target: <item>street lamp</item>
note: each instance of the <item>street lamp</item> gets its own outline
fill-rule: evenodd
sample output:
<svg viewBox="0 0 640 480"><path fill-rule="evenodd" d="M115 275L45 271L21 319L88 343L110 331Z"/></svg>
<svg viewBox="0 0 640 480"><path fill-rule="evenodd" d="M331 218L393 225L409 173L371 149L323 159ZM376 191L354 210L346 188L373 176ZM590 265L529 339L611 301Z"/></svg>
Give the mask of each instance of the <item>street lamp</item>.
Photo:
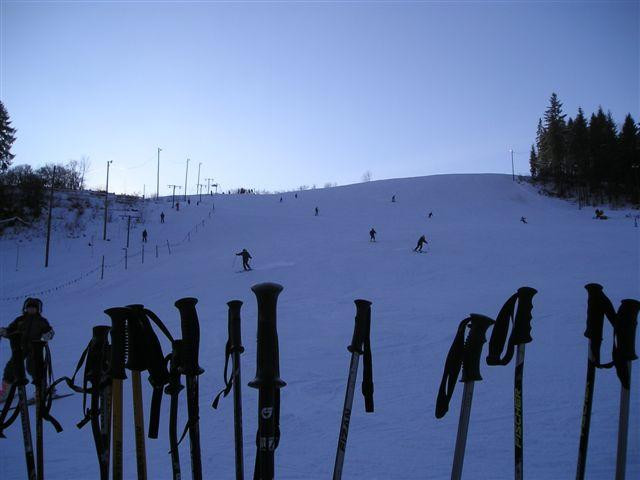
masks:
<svg viewBox="0 0 640 480"><path fill-rule="evenodd" d="M103 240L106 240L107 233L108 199L108 190L109 176L109 172L110 164L113 163L113 160L109 160L108 162L107 160L107 175L106 179L105 198L104 215L103 236Z"/></svg>

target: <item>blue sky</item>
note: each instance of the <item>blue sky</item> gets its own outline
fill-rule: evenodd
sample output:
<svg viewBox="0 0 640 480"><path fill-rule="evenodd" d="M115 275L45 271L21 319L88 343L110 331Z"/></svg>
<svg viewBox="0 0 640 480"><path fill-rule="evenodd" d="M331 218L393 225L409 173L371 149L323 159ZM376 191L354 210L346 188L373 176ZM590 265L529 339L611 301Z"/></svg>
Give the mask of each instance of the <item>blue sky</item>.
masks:
<svg viewBox="0 0 640 480"><path fill-rule="evenodd" d="M198 164L202 162L201 178L212 177L224 188L243 186L274 190L328 182L351 183L359 181L367 169L374 179L462 172L507 172L511 171L509 148L516 150L516 172L528 172L528 151L551 92L557 92L568 114L574 115L579 105L589 114L602 104L621 123L627 111L639 120L639 2L80 2L18 2L1 0L0 96L18 130L14 163L43 164L90 156L89 185L103 187L107 160L113 160L109 189L124 192L156 192L156 148L161 147L160 194L169 194L168 183L184 184L186 158L190 158L189 183L194 194Z"/></svg>

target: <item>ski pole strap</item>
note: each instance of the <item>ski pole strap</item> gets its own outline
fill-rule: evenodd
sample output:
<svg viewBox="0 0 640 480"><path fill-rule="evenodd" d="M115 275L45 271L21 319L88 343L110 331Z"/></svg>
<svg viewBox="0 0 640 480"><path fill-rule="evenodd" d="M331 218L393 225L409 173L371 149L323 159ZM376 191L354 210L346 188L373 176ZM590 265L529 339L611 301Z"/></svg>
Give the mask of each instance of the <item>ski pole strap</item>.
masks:
<svg viewBox="0 0 640 480"><path fill-rule="evenodd" d="M614 365L613 361L604 364L601 363L600 352L603 337L604 317L605 315L615 330L616 320L616 313L612 304L608 297L604 294L602 285L591 283L584 286L588 293L587 318L587 324L584 334L590 341L590 359L597 368L610 368Z"/></svg>
<svg viewBox="0 0 640 480"><path fill-rule="evenodd" d="M638 358L635 349L635 339L637 324L637 317L640 310L640 302L633 299L626 299L622 301L617 313L614 335L615 339L613 350L613 360L616 370L617 375L625 389L629 390L630 386L630 376L629 363Z"/></svg>
<svg viewBox="0 0 640 480"><path fill-rule="evenodd" d="M59 434L63 429L60 423L50 414L53 398L52 400L53 393L46 387L48 375L46 374L51 372L50 363L50 355L46 355L47 350L47 343L42 341L35 341L31 343L31 348L33 363L33 382L39 392L38 398L40 415L45 420L52 424Z"/></svg>
<svg viewBox="0 0 640 480"><path fill-rule="evenodd" d="M3 431L13 424L16 419L20 413L20 409L16 406L12 405L15 394L17 388L17 384L11 384L11 386L8 393L1 413L0 414L0 438L6 438ZM13 412L9 419L5 421L9 412L13 408Z"/></svg>
<svg viewBox="0 0 640 480"><path fill-rule="evenodd" d="M465 329L471 320L471 316L460 322L455 336L446 358L443 375L440 384L436 402L436 418L443 418L449 409L449 404L453 394L462 365L464 350L464 339Z"/></svg>
<svg viewBox="0 0 640 480"><path fill-rule="evenodd" d="M531 329L532 309L532 300L537 291L529 287L520 287L518 291L507 300L499 312L494 325L488 347L489 353L486 359L487 365L507 365L512 359L516 345L525 344L532 341L530 333ZM504 357L500 357L505 344L510 322L513 325ZM518 306L515 309L516 301Z"/></svg>
<svg viewBox="0 0 640 480"><path fill-rule="evenodd" d="M228 339L225 346L225 360L223 378L225 387L217 394L212 403L212 408L217 409L220 398L226 397L230 392L233 386L233 382L236 377L238 368L234 369L230 376L228 376L228 367L231 356L236 352L240 354L244 352L244 348L241 343L240 324L240 309L243 303L238 300L227 302L229 308L228 313Z"/></svg>
<svg viewBox="0 0 640 480"><path fill-rule="evenodd" d="M373 398L374 388L372 372L372 358L370 340L371 312L371 302L363 299L358 299L353 302L356 304L356 313L354 331L351 344L347 348L352 353L358 353L363 355L363 378L361 390L365 400L365 410L368 414L374 411L374 400Z"/></svg>

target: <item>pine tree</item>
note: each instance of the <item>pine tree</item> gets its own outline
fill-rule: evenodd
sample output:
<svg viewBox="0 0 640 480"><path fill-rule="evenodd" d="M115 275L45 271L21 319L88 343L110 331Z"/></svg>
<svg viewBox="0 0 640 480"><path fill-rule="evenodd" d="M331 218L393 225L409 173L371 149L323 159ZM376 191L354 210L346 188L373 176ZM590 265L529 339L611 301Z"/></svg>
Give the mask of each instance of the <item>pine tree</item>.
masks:
<svg viewBox="0 0 640 480"><path fill-rule="evenodd" d="M16 130L12 128L10 118L4 105L0 100L0 173L6 171L9 167L15 155L11 153L11 148L16 138L15 135Z"/></svg>
<svg viewBox="0 0 640 480"><path fill-rule="evenodd" d="M550 172L550 165L547 144L547 137L546 132L542 124L542 120L539 118L536 137L537 161L537 178L543 181L547 180Z"/></svg>
<svg viewBox="0 0 640 480"><path fill-rule="evenodd" d="M546 141L548 161L550 165L551 173L558 189L560 195L564 195L565 185L565 173L564 169L566 148L565 143L566 129L565 116L562 112L562 104L559 100L556 93L552 93L549 106L545 112L544 117L545 121L544 128L546 132Z"/></svg>
<svg viewBox="0 0 640 480"><path fill-rule="evenodd" d="M621 169L621 181L624 190L636 203L640 203L640 185L639 181L640 171L640 131L631 115L627 114L618 139L618 147Z"/></svg>
<svg viewBox="0 0 640 480"><path fill-rule="evenodd" d="M534 179L537 177L538 169L538 157L537 157L534 145L531 146L530 157L530 170L532 178Z"/></svg>

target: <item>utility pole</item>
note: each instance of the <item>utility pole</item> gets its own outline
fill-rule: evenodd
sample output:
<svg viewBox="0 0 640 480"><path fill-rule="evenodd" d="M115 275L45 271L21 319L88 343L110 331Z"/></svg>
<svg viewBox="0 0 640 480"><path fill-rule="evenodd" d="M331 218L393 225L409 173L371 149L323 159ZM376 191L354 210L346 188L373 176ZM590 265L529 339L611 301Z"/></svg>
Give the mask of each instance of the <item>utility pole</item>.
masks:
<svg viewBox="0 0 640 480"><path fill-rule="evenodd" d="M215 192L217 195L217 191L218 185L217 183L212 185L214 188L215 186Z"/></svg>
<svg viewBox="0 0 640 480"><path fill-rule="evenodd" d="M160 159L160 153L162 150L162 149L158 147L157 150L157 189L156 200L159 200L159 177Z"/></svg>
<svg viewBox="0 0 640 480"><path fill-rule="evenodd" d="M200 182L200 170L202 163L203 162L199 162L198 170L197 183L198 188L199 189ZM200 197L199 202L201 199ZM199 191L198 189L198 193L199 193Z"/></svg>
<svg viewBox="0 0 640 480"><path fill-rule="evenodd" d="M176 207L175 206L175 190L176 188L181 189L182 187L178 185L175 185L171 184L173 185L168 185L169 188L173 188L172 199L172 208Z"/></svg>
<svg viewBox="0 0 640 480"><path fill-rule="evenodd" d="M215 180L212 178L207 178L204 180L207 180L207 195L210 195L211 191L210 189L211 185L211 181Z"/></svg>
<svg viewBox="0 0 640 480"><path fill-rule="evenodd" d="M199 200L200 201L197 203L201 203L202 199L202 187L206 186L203 184L198 184Z"/></svg>
<svg viewBox="0 0 640 480"><path fill-rule="evenodd" d="M510 149L511 156L512 170L512 181L515 181L514 164L514 153L513 149Z"/></svg>
<svg viewBox="0 0 640 480"><path fill-rule="evenodd" d="M120 215L121 218L125 218L126 217L128 219L127 224L127 235L126 248L129 248L130 240L130 225L132 216L129 214L125 215ZM138 217L133 217L136 218L140 218Z"/></svg>
<svg viewBox="0 0 640 480"><path fill-rule="evenodd" d="M111 160L107 161L107 175L106 179L105 198L104 216L103 235L103 240L106 240L107 232L107 228L108 206L108 191L109 175L109 171L110 165L113 161L114 160Z"/></svg>
<svg viewBox="0 0 640 480"><path fill-rule="evenodd" d="M146 188L146 184L143 184L143 201L145 200Z"/></svg>
<svg viewBox="0 0 640 480"><path fill-rule="evenodd" d="M187 186L188 172L188 168L190 159L188 157L186 163L185 183L185 189L184 200L186 203L187 199Z"/></svg>
<svg viewBox="0 0 640 480"><path fill-rule="evenodd" d="M45 268L48 267L49 258L50 236L51 232L52 212L53 198L55 175L55 171L56 167L54 165L51 181L50 198L49 207L49 211L47 227L46 252L45 255ZM16 268L17 271L17 265Z"/></svg>

